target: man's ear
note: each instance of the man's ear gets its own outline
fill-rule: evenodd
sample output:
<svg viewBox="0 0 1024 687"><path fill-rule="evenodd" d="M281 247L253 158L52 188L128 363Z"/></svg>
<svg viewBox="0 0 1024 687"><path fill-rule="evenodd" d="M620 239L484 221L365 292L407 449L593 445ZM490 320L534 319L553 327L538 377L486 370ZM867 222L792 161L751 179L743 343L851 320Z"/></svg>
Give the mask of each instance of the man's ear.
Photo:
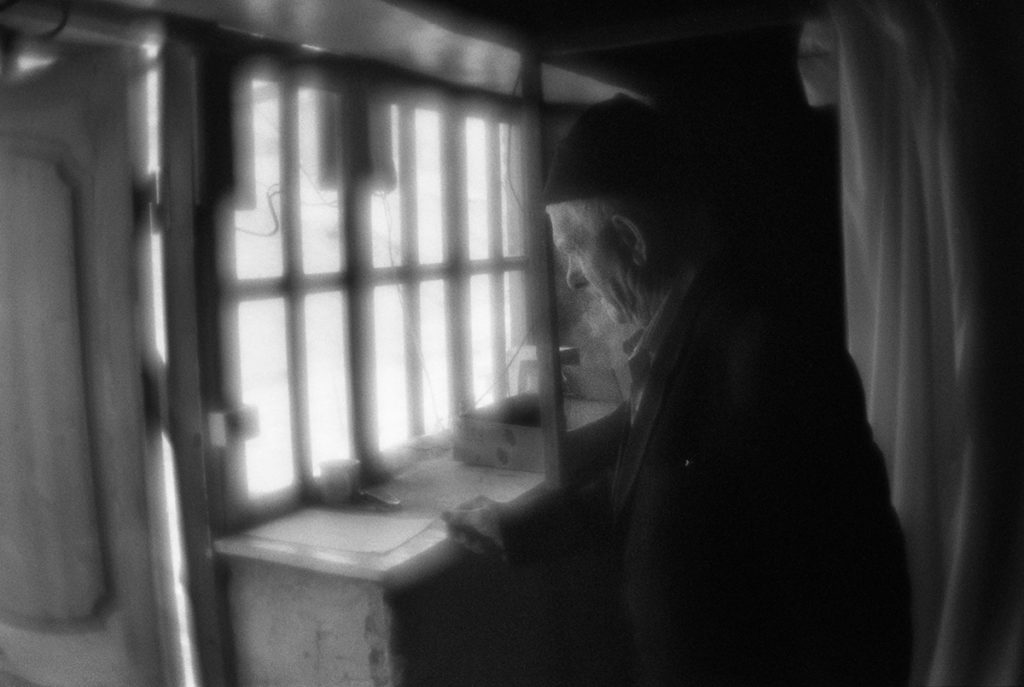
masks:
<svg viewBox="0 0 1024 687"><path fill-rule="evenodd" d="M627 251L633 264L637 266L645 266L648 260L648 247L644 236L639 227L632 219L620 214L614 214L610 220L616 235Z"/></svg>

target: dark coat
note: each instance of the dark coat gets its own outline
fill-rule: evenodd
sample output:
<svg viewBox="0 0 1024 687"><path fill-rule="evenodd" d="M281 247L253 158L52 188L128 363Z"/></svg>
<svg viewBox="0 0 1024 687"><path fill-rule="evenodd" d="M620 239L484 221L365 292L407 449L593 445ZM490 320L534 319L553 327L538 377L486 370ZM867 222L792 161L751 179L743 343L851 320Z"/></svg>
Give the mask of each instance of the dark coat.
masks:
<svg viewBox="0 0 1024 687"><path fill-rule="evenodd" d="M631 428L624 409L580 437L601 456L601 447L618 445L616 466L580 484L546 494L528 509L507 513L501 524L507 550L512 561L567 552L593 540L613 541L621 556L626 612L634 639L638 685L895 685L907 682L910 654L909 588L902 535L890 502L885 465L868 426L859 378L845 349L820 335L755 273L734 260L718 259L700 274L679 304L668 303L672 324L652 363L649 381Z"/></svg>

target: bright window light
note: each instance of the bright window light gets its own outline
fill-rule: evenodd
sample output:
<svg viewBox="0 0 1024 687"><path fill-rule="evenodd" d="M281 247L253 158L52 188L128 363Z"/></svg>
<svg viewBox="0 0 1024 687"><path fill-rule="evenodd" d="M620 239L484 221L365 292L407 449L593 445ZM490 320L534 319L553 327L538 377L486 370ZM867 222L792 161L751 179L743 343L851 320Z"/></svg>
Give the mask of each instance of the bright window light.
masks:
<svg viewBox="0 0 1024 687"><path fill-rule="evenodd" d="M241 373L241 389L242 403L256 412L257 433L244 441L244 454L247 491L252 496L267 494L291 485L295 479L293 458L291 412L285 320L285 301L281 298L241 302L237 308L239 361Z"/></svg>
<svg viewBox="0 0 1024 687"><path fill-rule="evenodd" d="M240 170L239 180L251 180L252 188L238 189L243 196L252 195L234 213L235 231L232 238L234 243L234 264L238 278L247 279L282 276L284 267L283 246L281 228L281 150L280 132L281 90L279 82L261 78L256 78L244 83L235 101L243 105L238 114L238 132L250 132L251 136L238 136L236 142L239 148L239 159L251 161L252 169Z"/></svg>
<svg viewBox="0 0 1024 687"><path fill-rule="evenodd" d="M387 285L374 288L374 306L376 370L376 388L378 411L378 440L381 448L387 448L403 442L410 437L407 385L404 314L404 304L400 285Z"/></svg>
<svg viewBox="0 0 1024 687"><path fill-rule="evenodd" d="M322 464L352 459L349 414L347 359L347 340L344 323L346 315L344 298L339 291L305 296L304 307L309 412L308 427L313 476L320 475Z"/></svg>
<svg viewBox="0 0 1024 687"><path fill-rule="evenodd" d="M414 113L417 219L418 244L420 264L432 264L441 262L444 257L443 214L441 149L440 140L440 114L436 111L417 108Z"/></svg>
<svg viewBox="0 0 1024 687"><path fill-rule="evenodd" d="M495 398L495 383L493 353L493 332L491 290L491 276L485 274L473 276L470 281L470 294L472 358L473 393L477 405L491 403Z"/></svg>
<svg viewBox="0 0 1024 687"><path fill-rule="evenodd" d="M339 111L339 99L336 95L311 88L305 87L298 90L298 120L297 124L299 177L299 214L302 263L304 274L324 274L340 270L344 254L339 227L340 222L338 170L326 168L337 163L336 157L327 157L324 151L334 142L330 140L330 119Z"/></svg>
<svg viewBox="0 0 1024 687"><path fill-rule="evenodd" d="M466 198L468 214L467 220L469 255L470 259L486 259L489 255L490 220L488 202L489 171L488 167L487 124L483 119L469 117L466 121Z"/></svg>
<svg viewBox="0 0 1024 687"><path fill-rule="evenodd" d="M373 194L371 204L371 243L374 267L391 267L403 264L402 245L402 215L400 190L397 184L392 187L377 188ZM398 107L393 105L388 110L389 123L388 132L389 140L381 143L391 151L390 163L398 176L401 174L398 153ZM383 184L385 178L391 177L382 170L378 170L379 183Z"/></svg>
<svg viewBox="0 0 1024 687"><path fill-rule="evenodd" d="M518 366L515 361L521 360L528 333L526 309L525 276L524 272L520 270L506 272L504 279L504 290L505 294L504 309L506 340L505 373L509 380L510 393L518 393L523 391L516 386L518 381L515 376Z"/></svg>
<svg viewBox="0 0 1024 687"><path fill-rule="evenodd" d="M427 433L440 431L450 427L450 401L448 375L448 365L449 359L447 326L448 314L445 283L439 279L422 283L420 289L421 322L420 353L422 359L424 428Z"/></svg>

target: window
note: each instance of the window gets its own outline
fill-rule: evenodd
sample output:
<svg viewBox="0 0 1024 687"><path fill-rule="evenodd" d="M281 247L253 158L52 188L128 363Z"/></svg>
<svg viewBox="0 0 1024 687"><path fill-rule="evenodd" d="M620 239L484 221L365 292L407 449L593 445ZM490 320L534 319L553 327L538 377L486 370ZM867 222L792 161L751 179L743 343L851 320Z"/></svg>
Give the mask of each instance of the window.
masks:
<svg viewBox="0 0 1024 687"><path fill-rule="evenodd" d="M517 393L515 364L528 336L521 189L521 138L516 105L393 85L370 88L264 62L243 67L234 74L234 194L217 219L223 397L240 412L230 414L237 439L227 446L228 486L242 505L264 498L296 498L317 479L326 463L369 459L417 436L445 431L458 413Z"/></svg>

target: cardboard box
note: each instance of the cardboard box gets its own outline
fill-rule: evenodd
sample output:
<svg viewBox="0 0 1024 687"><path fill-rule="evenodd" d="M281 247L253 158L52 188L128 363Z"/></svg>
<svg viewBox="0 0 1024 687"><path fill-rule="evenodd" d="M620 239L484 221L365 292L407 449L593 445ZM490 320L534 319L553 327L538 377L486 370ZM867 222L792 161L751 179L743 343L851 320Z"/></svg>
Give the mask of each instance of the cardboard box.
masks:
<svg viewBox="0 0 1024 687"><path fill-rule="evenodd" d="M540 473L544 472L543 443L538 399L534 393L510 397L496 404L465 413L457 418L454 424L453 441L453 453L455 459L468 464Z"/></svg>

